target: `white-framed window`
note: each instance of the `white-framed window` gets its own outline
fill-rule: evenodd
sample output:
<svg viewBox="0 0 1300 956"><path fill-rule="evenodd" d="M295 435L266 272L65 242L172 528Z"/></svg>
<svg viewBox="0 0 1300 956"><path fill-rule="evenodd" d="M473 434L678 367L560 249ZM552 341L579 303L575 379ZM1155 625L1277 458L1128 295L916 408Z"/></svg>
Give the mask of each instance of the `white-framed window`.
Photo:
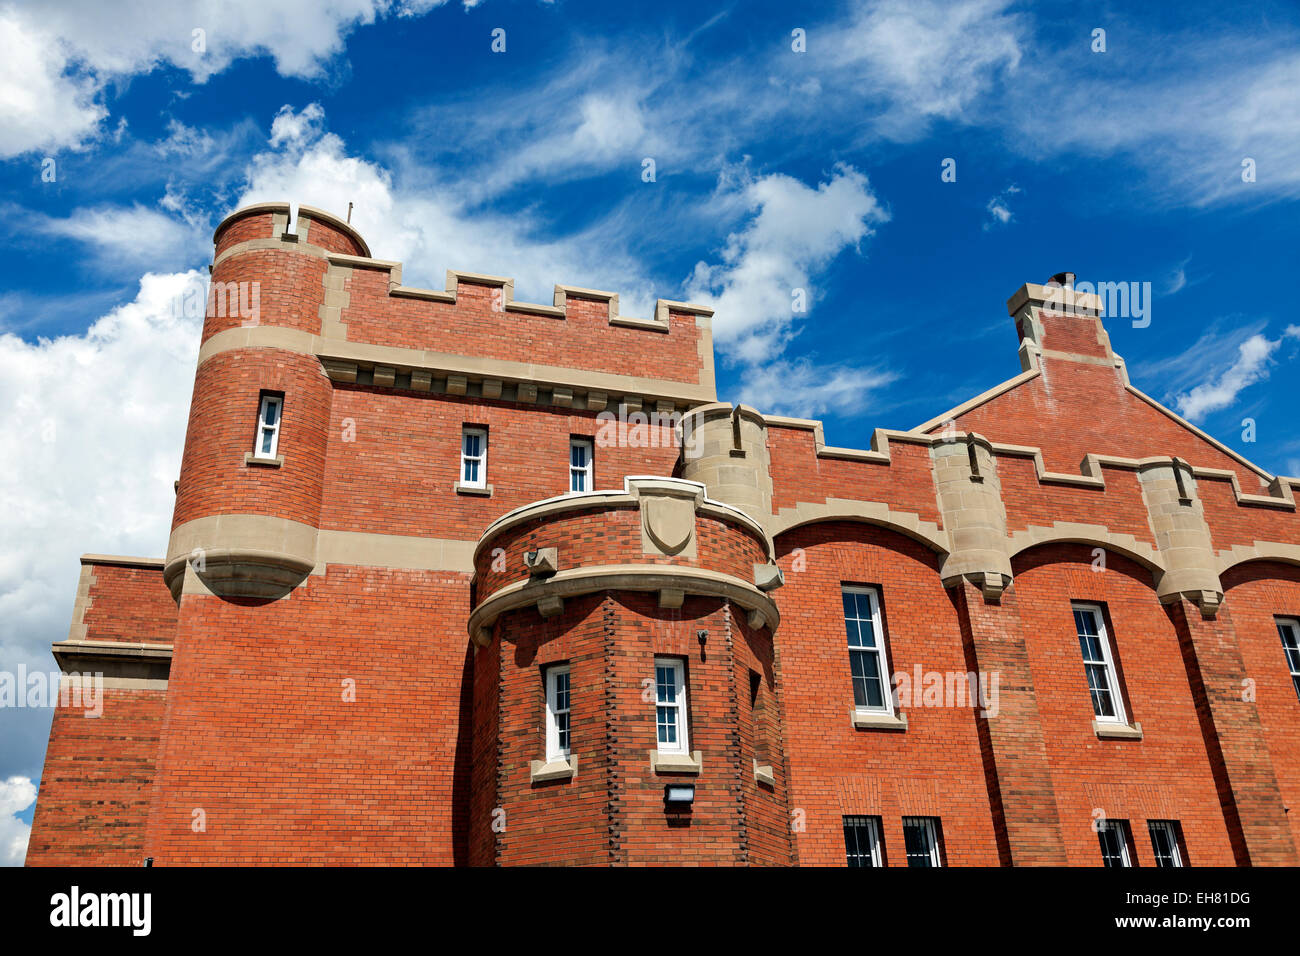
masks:
<svg viewBox="0 0 1300 956"><path fill-rule="evenodd" d="M661 753L689 754L687 719L687 703L684 661L672 658L656 658L654 662L655 673L657 750Z"/></svg>
<svg viewBox="0 0 1300 956"><path fill-rule="evenodd" d="M851 586L842 586L842 596L855 706L859 710L893 714L893 706L883 628L881 622L878 594L874 588Z"/></svg>
<svg viewBox="0 0 1300 956"><path fill-rule="evenodd" d="M473 427L464 427L462 438L461 463L461 474L460 483L465 486L481 488L486 486L488 437L486 429Z"/></svg>
<svg viewBox="0 0 1300 956"><path fill-rule="evenodd" d="M880 837L881 827L879 816L847 815L842 818L848 867L883 867L883 860Z"/></svg>
<svg viewBox="0 0 1300 956"><path fill-rule="evenodd" d="M1100 606L1088 604L1073 604L1072 609L1095 717L1098 721L1123 723L1127 720L1112 649Z"/></svg>
<svg viewBox="0 0 1300 956"><path fill-rule="evenodd" d="M263 394L260 401L257 435L253 452L256 458L276 458L283 406L283 396Z"/></svg>
<svg viewBox="0 0 1300 956"><path fill-rule="evenodd" d="M570 456L569 475L570 492L584 492L594 490L593 479L593 443L592 439L574 438L570 440L569 452Z"/></svg>
<svg viewBox="0 0 1300 956"><path fill-rule="evenodd" d="M1287 663L1296 693L1300 698L1300 622L1294 619L1278 619L1276 623L1279 635L1283 645Z"/></svg>
<svg viewBox="0 0 1300 956"><path fill-rule="evenodd" d="M903 817L903 824L907 865L911 867L928 867L937 868L942 866L939 842L939 819L934 817Z"/></svg>
<svg viewBox="0 0 1300 956"><path fill-rule="evenodd" d="M546 758L548 763L568 760L571 754L570 695L570 667L566 664L547 667L545 674L546 704Z"/></svg>
<svg viewBox="0 0 1300 956"><path fill-rule="evenodd" d="M1156 867L1184 867L1180 846L1178 821L1170 820L1149 820L1148 825Z"/></svg>
<svg viewBox="0 0 1300 956"><path fill-rule="evenodd" d="M1129 867L1133 866L1130 850L1130 834L1128 822L1124 820L1104 820L1096 824L1103 864L1107 867Z"/></svg>

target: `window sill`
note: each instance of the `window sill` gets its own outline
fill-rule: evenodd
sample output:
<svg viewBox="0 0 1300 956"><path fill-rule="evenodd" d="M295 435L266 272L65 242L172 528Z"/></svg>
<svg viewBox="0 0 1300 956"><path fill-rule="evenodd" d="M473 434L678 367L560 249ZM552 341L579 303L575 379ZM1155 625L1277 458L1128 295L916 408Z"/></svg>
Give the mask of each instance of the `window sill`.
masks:
<svg viewBox="0 0 1300 956"><path fill-rule="evenodd" d="M575 755L571 755L565 760L560 760L549 762L538 760L531 761L531 768L530 779L533 784L552 781L572 779L576 773L577 760Z"/></svg>
<svg viewBox="0 0 1300 956"><path fill-rule="evenodd" d="M649 751L651 771L656 774L672 774L697 775L701 773L702 767L702 754L698 750L690 754L661 753L656 750Z"/></svg>
<svg viewBox="0 0 1300 956"><path fill-rule="evenodd" d="M454 489L457 494L491 497L493 490L493 486L489 484L482 486L465 485L458 481L453 484Z"/></svg>
<svg viewBox="0 0 1300 956"><path fill-rule="evenodd" d="M1135 722L1131 724L1098 721L1094 719L1092 724L1095 735L1100 739L1128 739L1139 740L1143 739L1143 732L1140 722Z"/></svg>
<svg viewBox="0 0 1300 956"><path fill-rule="evenodd" d="M271 458L257 456L252 453L246 453L244 457L244 465L254 465L266 467L281 467L285 458L281 455Z"/></svg>
<svg viewBox="0 0 1300 956"><path fill-rule="evenodd" d="M880 712L859 710L855 708L850 711L853 728L860 730L868 729L870 730L905 731L908 723L906 714L900 714L892 715Z"/></svg>
<svg viewBox="0 0 1300 956"><path fill-rule="evenodd" d="M775 787L775 778L772 765L759 765L756 759L753 760L753 770L756 782L760 785L771 787Z"/></svg>

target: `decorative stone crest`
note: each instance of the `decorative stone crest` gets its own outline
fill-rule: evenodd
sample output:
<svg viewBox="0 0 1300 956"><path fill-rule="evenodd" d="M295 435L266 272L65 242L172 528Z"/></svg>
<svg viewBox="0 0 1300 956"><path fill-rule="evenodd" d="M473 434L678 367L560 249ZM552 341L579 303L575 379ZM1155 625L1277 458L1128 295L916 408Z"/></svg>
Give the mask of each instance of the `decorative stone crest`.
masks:
<svg viewBox="0 0 1300 956"><path fill-rule="evenodd" d="M695 523L697 510L704 498L705 489L701 483L681 479L629 477L625 482L626 491L637 499L640 506L643 553L650 555L696 557Z"/></svg>

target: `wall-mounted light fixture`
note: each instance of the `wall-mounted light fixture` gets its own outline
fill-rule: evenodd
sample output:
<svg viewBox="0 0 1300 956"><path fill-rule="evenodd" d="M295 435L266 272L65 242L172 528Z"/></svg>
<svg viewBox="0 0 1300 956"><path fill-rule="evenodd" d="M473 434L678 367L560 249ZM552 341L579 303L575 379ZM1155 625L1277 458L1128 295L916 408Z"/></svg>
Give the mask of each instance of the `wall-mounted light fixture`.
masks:
<svg viewBox="0 0 1300 956"><path fill-rule="evenodd" d="M666 784L664 794L664 802L667 809L676 810L689 810L693 804L695 793L695 786L691 784Z"/></svg>
<svg viewBox="0 0 1300 956"><path fill-rule="evenodd" d="M696 636L701 646L706 644L708 637L708 629L700 629L696 631Z"/></svg>

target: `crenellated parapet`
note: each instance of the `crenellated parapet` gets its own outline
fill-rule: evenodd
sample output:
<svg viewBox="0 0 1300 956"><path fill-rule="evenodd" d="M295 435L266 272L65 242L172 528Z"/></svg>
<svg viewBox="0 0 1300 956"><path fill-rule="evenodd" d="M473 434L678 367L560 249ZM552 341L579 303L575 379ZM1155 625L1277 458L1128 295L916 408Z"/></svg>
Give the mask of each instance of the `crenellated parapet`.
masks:
<svg viewBox="0 0 1300 956"><path fill-rule="evenodd" d="M796 503L779 506L766 522L774 536L814 521L855 520L895 530L928 545L940 558L944 583L950 587L965 579L977 585L991 601L1012 581L1011 558L1030 548L1053 543L1086 543L1130 558L1149 570L1160 600L1170 602L1186 596L1211 616L1224 596L1218 571L1244 560L1268 559L1300 564L1300 521L1293 492L1300 479L1262 475L1263 492L1244 491L1237 471L1193 465L1180 458L1086 454L1076 474L1048 469L1042 448L992 441L980 434L952 429L931 433L875 429L869 450L827 446L821 421L765 416L767 433L811 434L812 441L801 446L784 441L770 443L784 452L773 459L774 499ZM936 520L927 520L924 507L912 512L899 508L895 487L915 484L915 446L926 449L933 480ZM804 482L797 490L783 486L782 475L818 475L822 460L834 463L838 484ZM890 472L902 466L907 477L890 478ZM801 448L792 460L790 448Z"/></svg>

